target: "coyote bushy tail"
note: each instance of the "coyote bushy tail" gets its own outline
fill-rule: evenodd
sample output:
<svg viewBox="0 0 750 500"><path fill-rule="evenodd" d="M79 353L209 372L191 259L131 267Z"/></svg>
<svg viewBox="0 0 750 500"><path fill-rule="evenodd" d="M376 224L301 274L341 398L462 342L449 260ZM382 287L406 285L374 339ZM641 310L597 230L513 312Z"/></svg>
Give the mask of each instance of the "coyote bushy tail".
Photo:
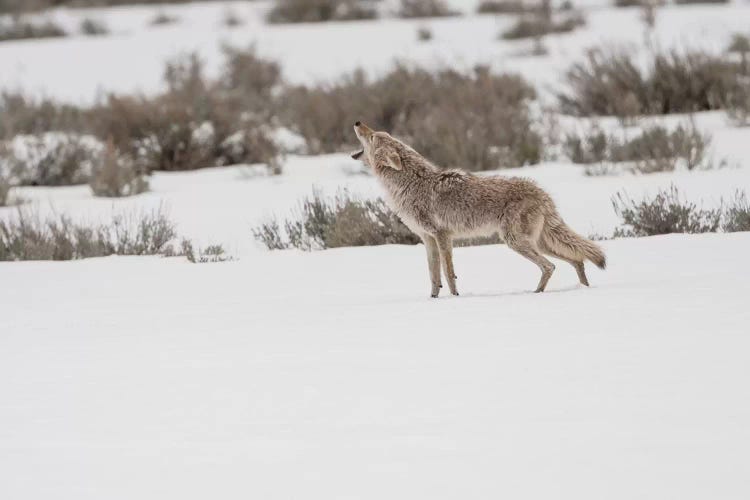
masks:
<svg viewBox="0 0 750 500"><path fill-rule="evenodd" d="M589 260L601 269L606 269L606 256L600 247L593 242L581 236L568 227L558 215L550 217L546 217L541 236L546 246L551 250L571 260L581 262L585 260Z"/></svg>

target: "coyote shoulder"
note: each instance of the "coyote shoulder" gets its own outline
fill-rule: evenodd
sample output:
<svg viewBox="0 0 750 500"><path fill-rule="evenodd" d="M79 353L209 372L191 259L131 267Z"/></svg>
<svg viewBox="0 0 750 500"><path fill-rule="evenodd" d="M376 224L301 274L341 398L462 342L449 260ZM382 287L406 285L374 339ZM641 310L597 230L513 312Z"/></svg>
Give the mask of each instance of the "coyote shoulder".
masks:
<svg viewBox="0 0 750 500"><path fill-rule="evenodd" d="M524 178L482 177L458 170L442 170L434 166L413 149L385 132L377 132L358 121L353 128L364 150L352 156L362 159L370 166L385 189L392 207L405 224L423 239L427 252L432 296L436 298L442 285L440 266L452 294L458 295L452 256L452 242L454 238L499 234L509 247L536 264L542 270L536 292L543 292L556 266L544 255L564 260L574 267L581 283L588 286L583 261L588 260L603 269L606 264L605 255L599 246L571 230L560 217L550 196L532 181Z"/></svg>

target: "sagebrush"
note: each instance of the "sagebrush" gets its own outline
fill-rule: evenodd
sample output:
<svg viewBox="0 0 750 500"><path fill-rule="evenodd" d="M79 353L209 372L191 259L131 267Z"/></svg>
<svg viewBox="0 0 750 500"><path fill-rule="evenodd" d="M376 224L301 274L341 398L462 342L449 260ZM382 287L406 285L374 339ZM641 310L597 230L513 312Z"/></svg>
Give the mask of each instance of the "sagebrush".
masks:
<svg viewBox="0 0 750 500"><path fill-rule="evenodd" d="M377 10L372 2L365 2L358 0L277 0L268 14L267 19L269 23L292 23L338 21L369 19L377 18Z"/></svg>
<svg viewBox="0 0 750 500"><path fill-rule="evenodd" d="M647 71L642 71L632 54L619 50L590 50L585 61L574 64L566 75L569 90L558 95L562 112L578 116L611 115L625 118L641 115L699 112L720 109L726 106L727 99L739 86L740 65L707 52L698 50L658 52L653 55Z"/></svg>
<svg viewBox="0 0 750 500"><path fill-rule="evenodd" d="M35 260L69 260L112 255L158 255L173 252L169 246L176 237L175 226L161 210L149 213L113 216L109 222L94 225L74 221L67 215L53 215L43 218L39 214L20 207L14 216L0 219L0 261Z"/></svg>
<svg viewBox="0 0 750 500"><path fill-rule="evenodd" d="M400 7L398 14L400 17L407 18L447 17L459 15L457 11L452 10L444 0L401 0Z"/></svg>
<svg viewBox="0 0 750 500"><path fill-rule="evenodd" d="M539 37L550 34L568 33L580 27L585 26L586 22L585 18L579 13L566 14L557 18L552 17L548 18L537 15L525 15L520 17L513 26L501 34L502 39L510 40Z"/></svg>
<svg viewBox="0 0 750 500"><path fill-rule="evenodd" d="M568 134L563 144L563 148L567 157L575 163L591 165L598 164L628 162L628 166L633 172L646 173L673 171L678 168L690 170L701 168L710 168L713 164L707 159L707 153L711 140L710 135L698 131L692 123L688 126L680 125L672 131L660 125L646 127L634 136L628 138L605 132L595 126L583 134L577 133ZM586 173L607 172L600 166L595 166Z"/></svg>
<svg viewBox="0 0 750 500"><path fill-rule="evenodd" d="M365 119L379 128L402 138L431 160L444 167L454 166L470 170L483 170L537 163L542 156L543 141L532 125L528 104L535 96L534 88L522 78L514 75L493 75L487 68L479 67L469 74L448 70L434 72L398 65L393 70L377 79L368 79L362 71L356 71L335 84L316 87L292 87L283 95L284 106L280 111L283 122L303 136L312 155L347 150L355 147L351 126L356 120Z"/></svg>
<svg viewBox="0 0 750 500"><path fill-rule="evenodd" d="M637 202L624 192L617 193L612 199L613 208L622 221L622 226L615 231L614 237L637 237L677 233L686 233L690 234L716 232L721 229L726 232L750 231L750 206L744 191L737 191L732 199L727 202L722 200L718 208L703 208L700 204L685 200L676 187L672 185L667 189L661 190L651 198L646 197Z"/></svg>
<svg viewBox="0 0 750 500"><path fill-rule="evenodd" d="M421 240L406 227L386 205L382 199L360 199L343 190L329 200L318 191L301 201L298 211L293 216L282 221L273 219L253 229L254 237L269 249L295 248L307 251L341 247L392 244L417 244Z"/></svg>
<svg viewBox="0 0 750 500"><path fill-rule="evenodd" d="M62 37L67 36L66 31L52 21L34 22L28 21L21 17L14 17L8 23L6 19L0 19L0 42L16 40L46 38Z"/></svg>

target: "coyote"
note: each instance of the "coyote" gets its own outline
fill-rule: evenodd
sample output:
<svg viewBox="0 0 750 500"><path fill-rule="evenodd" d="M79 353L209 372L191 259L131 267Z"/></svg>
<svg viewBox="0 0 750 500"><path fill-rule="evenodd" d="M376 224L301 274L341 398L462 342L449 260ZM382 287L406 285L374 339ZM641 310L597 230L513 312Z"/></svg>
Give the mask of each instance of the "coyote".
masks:
<svg viewBox="0 0 750 500"><path fill-rule="evenodd" d="M431 297L437 297L441 287L440 262L451 293L458 296L452 256L452 240L456 237L469 237L498 234L509 247L536 264L542 274L535 292L543 292L555 268L543 253L563 260L574 266L581 284L589 286L584 267L584 260L589 260L600 268L605 269L606 259L600 247L571 230L560 217L550 196L532 181L525 178L481 177L459 170L442 170L432 164L413 149L385 132L375 132L358 120L353 129L363 148L351 157L361 159L370 166L388 194L388 203L406 225L422 239L426 247L431 285Z"/></svg>

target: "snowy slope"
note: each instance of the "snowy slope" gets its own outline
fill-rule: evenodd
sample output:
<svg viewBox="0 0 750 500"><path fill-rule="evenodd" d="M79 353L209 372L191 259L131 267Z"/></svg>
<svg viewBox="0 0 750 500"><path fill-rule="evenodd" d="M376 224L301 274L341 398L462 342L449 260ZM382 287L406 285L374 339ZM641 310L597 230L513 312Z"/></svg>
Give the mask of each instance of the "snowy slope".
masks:
<svg viewBox="0 0 750 500"><path fill-rule="evenodd" d="M429 300L423 248L391 246L300 254L293 252L265 253L237 262L196 267L181 259L111 258L65 263L0 263L3 332L0 339L0 497L7 499L326 499L654 499L747 499L750 495L750 389L748 284L746 272L750 234L663 237L603 242L612 266L605 273L591 269L592 289L580 288L570 267L560 264L546 294L532 294L538 270L502 246L463 248L455 252L461 297Z"/></svg>

